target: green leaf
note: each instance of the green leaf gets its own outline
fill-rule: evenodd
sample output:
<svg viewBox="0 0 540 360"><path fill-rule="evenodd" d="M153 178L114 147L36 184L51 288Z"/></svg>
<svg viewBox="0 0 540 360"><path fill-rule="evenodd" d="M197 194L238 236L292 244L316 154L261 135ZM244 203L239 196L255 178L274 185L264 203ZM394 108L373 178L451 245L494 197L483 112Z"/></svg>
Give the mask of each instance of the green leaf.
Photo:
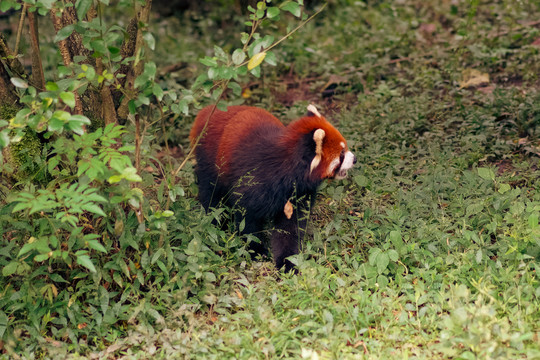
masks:
<svg viewBox="0 0 540 360"><path fill-rule="evenodd" d="M264 49L266 49L272 45L274 41L274 37L270 35L267 35L263 38L262 38L258 44Z"/></svg>
<svg viewBox="0 0 540 360"><path fill-rule="evenodd" d="M103 245L96 240L88 240L87 243L89 248L105 253L107 253L107 251Z"/></svg>
<svg viewBox="0 0 540 360"><path fill-rule="evenodd" d="M85 132L83 125L84 124L78 121L69 121L71 122L67 123L67 128L72 131L79 135L83 135Z"/></svg>
<svg viewBox="0 0 540 360"><path fill-rule="evenodd" d="M59 274L55 273L51 273L49 276L52 281L59 283L69 283Z"/></svg>
<svg viewBox="0 0 540 360"><path fill-rule="evenodd" d="M59 132L63 129L65 122L58 118L53 117L53 118L50 119L48 127L48 131L55 132Z"/></svg>
<svg viewBox="0 0 540 360"><path fill-rule="evenodd" d="M39 262L45 261L46 260L50 258L49 253L42 253L44 254L39 254L34 257L34 261Z"/></svg>
<svg viewBox="0 0 540 360"><path fill-rule="evenodd" d="M2 275L6 277L11 275L15 273L20 262L14 261L7 264L7 265L3 267L2 271Z"/></svg>
<svg viewBox="0 0 540 360"><path fill-rule="evenodd" d="M2 311L0 309L0 338L3 338L4 333L7 328L9 319L8 318L6 314ZM1 5L2 3L3 2L0 2ZM1 9L1 6L0 7Z"/></svg>
<svg viewBox="0 0 540 360"><path fill-rule="evenodd" d="M241 49L237 49L233 52L232 57L233 62L235 65L239 65L240 64L245 60L246 56L245 52Z"/></svg>
<svg viewBox="0 0 540 360"><path fill-rule="evenodd" d="M495 175L492 169L483 167L485 168L478 168L478 175L482 178L486 180L493 180L495 179Z"/></svg>
<svg viewBox="0 0 540 360"><path fill-rule="evenodd" d="M142 179L138 174L134 173L129 173L131 174L126 174L124 178L129 181L132 182L141 182L142 180Z"/></svg>
<svg viewBox="0 0 540 360"><path fill-rule="evenodd" d="M146 32L143 34L143 38L148 46L151 50L155 50L155 39L152 33L148 32Z"/></svg>
<svg viewBox="0 0 540 360"><path fill-rule="evenodd" d="M59 30L55 37L53 41L56 42L62 41L71 35L75 27L75 25L74 24L70 24Z"/></svg>
<svg viewBox="0 0 540 360"><path fill-rule="evenodd" d="M265 62L272 66L276 66L277 65L277 61L276 57L274 53L268 50L267 55L264 60Z"/></svg>
<svg viewBox="0 0 540 360"><path fill-rule="evenodd" d="M95 69L93 67L89 66L88 67L85 71L86 76L85 77L90 81L94 79L96 75Z"/></svg>
<svg viewBox="0 0 540 360"><path fill-rule="evenodd" d="M91 40L90 43L91 49L102 54L106 54L108 50L106 46L104 41L101 39Z"/></svg>
<svg viewBox="0 0 540 360"><path fill-rule="evenodd" d="M532 229L534 229L538 228L539 222L539 214L536 212L534 212L529 215L528 220L529 227Z"/></svg>
<svg viewBox="0 0 540 360"><path fill-rule="evenodd" d="M503 194L510 190L511 190L511 186L509 184L503 183L501 184L500 185L498 191L501 194Z"/></svg>
<svg viewBox="0 0 540 360"><path fill-rule="evenodd" d="M482 249L478 249L477 253L476 251L475 259L477 264L480 264L482 261L483 254Z"/></svg>
<svg viewBox="0 0 540 360"><path fill-rule="evenodd" d="M217 59L206 56L206 57L199 60L203 65L210 67L215 67L219 64L217 64Z"/></svg>
<svg viewBox="0 0 540 360"><path fill-rule="evenodd" d="M109 176L108 182L112 184L120 182L123 178L123 176L119 175L114 175L110 177Z"/></svg>
<svg viewBox="0 0 540 360"><path fill-rule="evenodd" d="M261 74L261 68L262 67L258 66L257 67L251 70L250 69L251 74L257 78L260 78Z"/></svg>
<svg viewBox="0 0 540 360"><path fill-rule="evenodd" d="M93 2L93 0L77 0L75 4L75 8L77 13L77 16L79 20L84 20L85 17Z"/></svg>
<svg viewBox="0 0 540 360"><path fill-rule="evenodd" d="M134 100L130 100L128 103L128 107L130 114L136 114L137 112L137 108Z"/></svg>
<svg viewBox="0 0 540 360"><path fill-rule="evenodd" d="M267 16L270 20L271 19L278 17L280 13L280 9L277 7L269 7L267 10Z"/></svg>
<svg viewBox="0 0 540 360"><path fill-rule="evenodd" d="M385 289L387 287L388 283L388 278L386 276L382 275L378 275L377 278L377 282L379 286L381 289Z"/></svg>
<svg viewBox="0 0 540 360"><path fill-rule="evenodd" d="M69 121L72 122L70 121L80 122L87 125L90 125L91 123L90 119L87 117L83 115L76 114L70 116Z"/></svg>
<svg viewBox="0 0 540 360"><path fill-rule="evenodd" d="M148 80L149 82L149 80L148 76L144 73L140 75L135 79L134 86L136 88L140 88L144 85L145 85Z"/></svg>
<svg viewBox="0 0 540 360"><path fill-rule="evenodd" d="M157 68L155 63L153 62L146 62L144 65L144 70L143 74L145 74L148 78L153 80L155 76Z"/></svg>
<svg viewBox="0 0 540 360"><path fill-rule="evenodd" d="M480 202L481 203L474 203L467 206L466 211L466 216L475 215L481 212L484 208L484 204Z"/></svg>
<svg viewBox="0 0 540 360"><path fill-rule="evenodd" d="M214 52L215 56L217 59L218 60L224 63L225 63L228 61L228 57L226 52L220 47L216 45L214 45Z"/></svg>
<svg viewBox="0 0 540 360"><path fill-rule="evenodd" d="M230 82L228 85L228 89L229 87L232 91L233 89L233 94L236 96L240 96L242 92L242 88L241 87L238 83L234 82Z"/></svg>
<svg viewBox="0 0 540 360"><path fill-rule="evenodd" d="M91 204L86 204L81 208L85 210L101 216L104 217L106 217L106 215L100 207L96 204L90 203Z"/></svg>
<svg viewBox="0 0 540 360"><path fill-rule="evenodd" d="M0 132L0 150L8 146L10 142L9 134L10 130L11 129L5 129Z"/></svg>
<svg viewBox="0 0 540 360"><path fill-rule="evenodd" d="M49 81L49 82L46 83L46 90L51 92L58 91L59 89L59 87L57 83Z"/></svg>
<svg viewBox="0 0 540 360"><path fill-rule="evenodd" d="M289 1L282 5L281 4L281 9L282 9L289 12L295 16L298 17L302 16L301 15L301 9L298 3L291 1Z"/></svg>
<svg viewBox="0 0 540 360"><path fill-rule="evenodd" d="M78 264L86 268L92 272L96 273L96 269L93 263L89 257L89 256L84 254L82 255L77 255L76 260L77 264Z"/></svg>
<svg viewBox="0 0 540 360"><path fill-rule="evenodd" d="M391 249L387 252L390 260L395 262L398 261L399 257L398 251Z"/></svg>
<svg viewBox="0 0 540 360"><path fill-rule="evenodd" d="M389 257L387 253L382 252L378 254L376 260L376 264L379 275L380 274L386 269L389 263Z"/></svg>
<svg viewBox="0 0 540 360"><path fill-rule="evenodd" d="M162 212L162 216L165 217L170 217L174 215L174 212L170 210L166 210Z"/></svg>
<svg viewBox="0 0 540 360"><path fill-rule="evenodd" d="M59 119L65 122L69 120L72 116L69 112L58 110L53 113L52 117L55 118Z"/></svg>
<svg viewBox="0 0 540 360"><path fill-rule="evenodd" d="M60 95L60 97L64 103L73 109L75 106L75 97L73 93L71 92L61 92Z"/></svg>
<svg viewBox="0 0 540 360"><path fill-rule="evenodd" d="M22 247L17 256L18 257L20 257L25 254L35 249L35 240L34 238L30 238L30 239L32 242L27 243Z"/></svg>
<svg viewBox="0 0 540 360"><path fill-rule="evenodd" d="M369 258L368 256L368 261L370 265L375 265L378 256L381 252L382 251L378 248L372 248L370 251Z"/></svg>
<svg viewBox="0 0 540 360"><path fill-rule="evenodd" d="M13 8L16 10L20 9L20 3L19 5L16 1L8 0L4 0L0 1L0 12L6 12L12 8ZM2 336L0 333L0 337Z"/></svg>

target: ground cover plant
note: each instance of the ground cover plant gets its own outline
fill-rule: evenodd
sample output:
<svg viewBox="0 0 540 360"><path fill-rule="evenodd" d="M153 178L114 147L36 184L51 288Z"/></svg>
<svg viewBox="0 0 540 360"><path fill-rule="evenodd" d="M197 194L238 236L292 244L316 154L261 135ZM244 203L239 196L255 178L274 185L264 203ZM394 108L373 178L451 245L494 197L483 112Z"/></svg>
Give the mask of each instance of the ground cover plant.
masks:
<svg viewBox="0 0 540 360"><path fill-rule="evenodd" d="M37 153L23 152L18 169L6 161L2 163L1 206L0 352L4 358L239 358L376 359L380 358L527 359L540 358L540 223L540 22L540 8L536 1L452 2L412 1L394 2L331 2L320 14L271 50L265 63L255 66L255 76L247 75L247 61L256 55L243 50L241 31L253 28L243 24L250 15L275 18L257 30L266 49L321 7L273 4L227 14L218 4L149 22L145 60L137 87L140 93L123 128L115 124L82 128L86 118L60 113L47 120L52 141L40 143ZM187 136L195 108L219 99L224 104L244 103L261 106L288 120L303 114L309 101L317 104L321 112L335 122L359 160L347 181L323 184L313 216L310 236L301 254L293 259L301 272L297 275L278 273L270 261L251 261L244 242L232 230L216 228L211 221L222 216L221 208L205 216L196 200L196 189L189 161L181 167L188 152ZM51 82L37 103L23 81L14 83L37 114L48 116L45 106L75 114L71 95L78 85L54 78L54 64L44 68ZM87 43L109 55L112 66L125 60L113 57L122 37L111 35L108 54L99 42ZM98 79L79 65L80 78L99 89ZM0 123L0 133L12 140L18 127L7 128L7 121ZM41 137L39 122L24 124ZM18 109L2 121L27 116ZM115 79L100 78L113 89ZM42 52L54 59L52 51Z"/></svg>

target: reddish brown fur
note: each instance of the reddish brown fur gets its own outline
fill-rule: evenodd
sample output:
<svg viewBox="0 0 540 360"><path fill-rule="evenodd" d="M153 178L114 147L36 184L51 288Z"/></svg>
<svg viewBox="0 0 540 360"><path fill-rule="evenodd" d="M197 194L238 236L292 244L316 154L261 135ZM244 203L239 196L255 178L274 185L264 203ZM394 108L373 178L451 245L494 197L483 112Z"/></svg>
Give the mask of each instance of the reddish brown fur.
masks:
<svg viewBox="0 0 540 360"><path fill-rule="evenodd" d="M231 152L241 146L250 130L262 124L272 123L281 127L285 127L278 119L263 109L246 106L233 106L228 108L226 113L209 106L200 111L190 132L190 140L193 145L202 131L205 130L204 139L212 139L212 141L204 141L208 155L214 159L220 170L226 172L227 165L231 160ZM300 137L317 129L323 129L326 133L324 143L322 160L318 167L313 171L313 175L321 179L328 178L332 176L328 171L329 161L339 156L342 150L341 142L345 143L345 150L348 150L345 139L324 117L306 116L290 124L286 129L285 136L282 140L287 148L293 151ZM211 120L205 128L211 115Z"/></svg>
<svg viewBox="0 0 540 360"><path fill-rule="evenodd" d="M206 210L216 206L225 205L231 208L236 224L245 219L244 234L261 234L267 220L273 220L275 229L271 231L272 250L277 267L291 270L294 266L285 258L298 253L301 239L304 235L307 219L304 212L309 210L315 198L317 188L325 178L334 178L348 149L344 137L323 117L314 115L302 117L285 127L278 119L263 109L244 106L230 106L225 113L213 107L208 107L200 111L190 133L190 139L193 146L198 140L196 151L197 164L195 168L199 187L199 199ZM318 145L314 138L318 129L324 130L322 141L317 133ZM265 253L264 247L259 245L252 248L259 253ZM286 203L294 208L292 213L286 211ZM313 158L321 159L315 168ZM243 208L242 218L235 216Z"/></svg>
<svg viewBox="0 0 540 360"><path fill-rule="evenodd" d="M323 117L311 116L306 116L292 123L288 126L284 142L286 143L288 148L293 149L295 144L299 141L299 138L305 134L312 132L315 129L323 129L325 132L322 160L318 167L313 171L313 175L321 179L332 177L333 174L329 173L328 169L331 160L339 156L343 149L340 143L342 142L345 146L345 151L349 150L348 149L346 141L342 135Z"/></svg>
<svg viewBox="0 0 540 360"><path fill-rule="evenodd" d="M190 132L190 140L193 145L202 131L206 130L202 141L207 150L210 150L209 155L213 157L221 171L226 171L226 164L231 161L231 155L232 151L240 146L242 141L246 138L246 134L253 128L261 124L273 123L278 126L284 126L279 120L265 110L247 106L233 106L228 108L227 112L223 112L216 109L212 105L200 111ZM212 139L212 141L204 141L204 139ZM211 122L208 121L211 115ZM234 118L234 122L230 120Z"/></svg>

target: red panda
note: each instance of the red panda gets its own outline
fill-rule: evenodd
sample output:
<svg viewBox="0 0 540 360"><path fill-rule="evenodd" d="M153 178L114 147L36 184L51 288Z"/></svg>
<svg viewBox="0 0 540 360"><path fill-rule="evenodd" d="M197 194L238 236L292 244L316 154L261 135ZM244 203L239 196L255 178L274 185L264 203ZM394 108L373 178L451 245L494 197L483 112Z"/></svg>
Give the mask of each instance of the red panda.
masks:
<svg viewBox="0 0 540 360"><path fill-rule="evenodd" d="M244 209L245 224L242 234L258 234L263 231L266 220L274 221L274 229L271 233L271 247L276 267L280 270L284 265L286 271L293 270L293 264L285 258L298 253L300 240L304 234L307 218L304 213L308 212L315 199L317 188L324 179L343 179L357 159L348 148L346 140L317 110L314 105L308 105L308 115L285 126L275 117L264 109L246 106L231 106L224 112L213 106L206 107L199 112L190 133L190 140L195 149L196 162L195 169L199 190L199 199L206 210L221 203L235 209ZM261 245L254 245L255 252L263 254L266 249Z"/></svg>

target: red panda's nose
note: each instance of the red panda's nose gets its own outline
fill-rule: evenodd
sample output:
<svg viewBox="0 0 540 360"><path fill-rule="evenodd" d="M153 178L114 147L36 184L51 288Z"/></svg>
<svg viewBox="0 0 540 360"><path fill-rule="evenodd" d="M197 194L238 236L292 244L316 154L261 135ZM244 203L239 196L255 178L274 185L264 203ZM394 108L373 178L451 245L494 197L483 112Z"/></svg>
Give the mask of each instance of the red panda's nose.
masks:
<svg viewBox="0 0 540 360"><path fill-rule="evenodd" d="M356 156L353 155L353 164L356 164L357 160Z"/></svg>

